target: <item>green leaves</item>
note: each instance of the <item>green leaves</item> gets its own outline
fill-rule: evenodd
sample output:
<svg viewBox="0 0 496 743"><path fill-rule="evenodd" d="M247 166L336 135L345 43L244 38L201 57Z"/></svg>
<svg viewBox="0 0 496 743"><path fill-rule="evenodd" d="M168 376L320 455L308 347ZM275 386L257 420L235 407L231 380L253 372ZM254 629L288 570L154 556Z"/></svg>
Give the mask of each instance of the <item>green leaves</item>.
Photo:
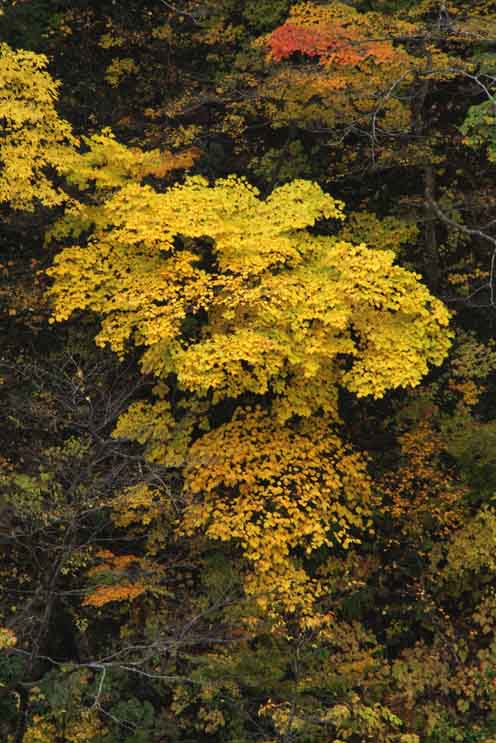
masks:
<svg viewBox="0 0 496 743"><path fill-rule="evenodd" d="M496 162L496 103L492 98L480 104L470 107L460 130L465 137L463 142L470 147L479 149L485 147L488 159L492 163Z"/></svg>

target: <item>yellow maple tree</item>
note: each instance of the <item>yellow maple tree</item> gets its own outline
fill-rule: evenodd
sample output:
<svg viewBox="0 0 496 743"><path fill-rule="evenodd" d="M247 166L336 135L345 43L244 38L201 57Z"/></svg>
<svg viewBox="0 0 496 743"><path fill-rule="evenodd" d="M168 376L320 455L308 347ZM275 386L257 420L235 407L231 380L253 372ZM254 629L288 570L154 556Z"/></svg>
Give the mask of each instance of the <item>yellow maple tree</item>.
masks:
<svg viewBox="0 0 496 743"><path fill-rule="evenodd" d="M420 282L418 276L394 265L394 253L307 232L320 219L342 221L344 206L311 182L295 181L273 191L265 200L245 180L232 176L213 185L195 176L163 193L135 183L125 185L104 201L88 245L64 248L49 273L55 279L51 294L58 322L81 310L92 310L103 322L96 342L109 345L122 356L133 345L143 348L142 369L156 376L156 402L135 402L120 419L114 435L142 442L152 460L183 468L188 504L181 529L184 534L202 529L210 538L237 542L251 567L246 576L246 589L267 606L267 584L274 585L273 606L308 614L319 589L294 557L333 543L347 544L363 525L369 486L363 461L349 459L334 429L339 420L338 391L341 386L358 395L380 397L390 388L416 385L432 364L441 363L449 346L448 311ZM222 406L226 400L238 400L236 417L208 431L212 406ZM339 474L346 461L356 468L347 506L340 499L346 491ZM295 415L309 421L304 433L291 429ZM263 406L257 414L247 411L246 396Z"/></svg>

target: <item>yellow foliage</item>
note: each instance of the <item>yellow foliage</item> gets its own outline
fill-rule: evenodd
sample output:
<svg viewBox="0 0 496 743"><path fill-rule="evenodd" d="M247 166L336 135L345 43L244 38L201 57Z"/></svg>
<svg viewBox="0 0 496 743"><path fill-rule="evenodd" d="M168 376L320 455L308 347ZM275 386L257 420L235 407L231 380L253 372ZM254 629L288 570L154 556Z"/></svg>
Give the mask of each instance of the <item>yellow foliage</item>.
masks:
<svg viewBox="0 0 496 743"><path fill-rule="evenodd" d="M66 234L78 235L98 219L99 209L90 202L83 205L53 184L53 175L57 174L81 189L96 189L100 192L120 188L130 181L136 182L147 176L163 178L173 169L189 169L201 152L195 147L190 147L177 154L156 149L146 152L136 148L128 148L118 143L109 128L90 137L83 137L81 143L73 136L69 123L60 118L55 107L57 101L59 84L46 72L48 61L45 56L28 51L15 51L5 44L0 44L0 117L3 121L0 148L0 159L2 166L0 177L0 202L7 202L15 209L32 210L37 202L47 206L67 205L68 210L51 237L62 237ZM133 72L129 60L120 60L120 67L113 69L114 75ZM80 151L79 144L84 144L85 152Z"/></svg>
<svg viewBox="0 0 496 743"><path fill-rule="evenodd" d="M46 720L43 716L35 714L26 730L22 739L22 743L54 743L57 739L57 732L54 724Z"/></svg>
<svg viewBox="0 0 496 743"><path fill-rule="evenodd" d="M48 61L45 56L22 50L15 51L5 44L0 44L0 116L2 135L0 142L0 202L9 202L14 209L33 210L35 200L46 206L57 206L69 200L64 193L54 186L48 174L50 170L60 173L65 173L67 151L78 143L73 136L70 125L59 117L55 107L59 86L46 71Z"/></svg>
<svg viewBox="0 0 496 743"><path fill-rule="evenodd" d="M483 571L493 574L496 569L496 518L493 512L485 506L478 512L476 516L454 533L447 550L446 565L440 572L441 577L445 579L459 578L471 573L475 575Z"/></svg>
<svg viewBox="0 0 496 743"><path fill-rule="evenodd" d="M294 710L289 702L275 703L270 699L258 708L258 716L270 718L277 732L281 736L297 733L302 731L306 728L305 720L295 715Z"/></svg>
<svg viewBox="0 0 496 743"><path fill-rule="evenodd" d="M400 436L401 465L395 473L386 475L382 482L386 501L382 508L396 524L398 528L410 535L419 536L426 530L437 529L446 536L459 526L463 517L462 502L466 493L465 489L443 466L442 457L445 452L443 437L434 427L430 418L436 411L434 406L425 410L425 417L412 428Z"/></svg>
<svg viewBox="0 0 496 743"><path fill-rule="evenodd" d="M54 743L58 741L65 743L86 743L109 733L108 729L102 724L96 709L88 709L75 707L71 714L64 708L53 709L51 714L47 715L34 714L22 739L22 743ZM39 694L39 688L34 690L37 694L32 696L32 702L36 703L43 695ZM72 701L81 704L81 697L77 695ZM81 681L88 683L87 678ZM68 687L71 688L71 682Z"/></svg>
<svg viewBox="0 0 496 743"><path fill-rule="evenodd" d="M4 627L0 627L0 650L9 648L14 647L17 643L17 638L14 632L8 628Z"/></svg>
<svg viewBox="0 0 496 743"><path fill-rule="evenodd" d="M169 41L167 42L173 41L174 37L174 31L170 24L166 23L153 29L152 32L152 38L159 39L163 41Z"/></svg>
<svg viewBox="0 0 496 743"><path fill-rule="evenodd" d="M259 409L237 415L232 422L204 435L192 445L185 471L185 491L189 502L184 515L182 528L187 534L202 529L210 538L225 541L237 540L255 573L249 576L246 585L249 593L256 593L260 605L265 606L278 599L289 612L309 606L320 589L292 559L295 549L304 557L324 545L340 544L346 548L367 525L368 502L370 497L370 483L363 458L346 448L323 420L315 419L296 425L280 426Z"/></svg>
<svg viewBox="0 0 496 743"><path fill-rule="evenodd" d="M110 129L106 128L97 134L82 138L86 151L82 154L75 151L67 152L64 172L69 183L77 185L83 191L91 186L102 192L118 189L131 182L139 181L148 175L163 179L171 170L191 168L199 153L199 149L191 147L178 154L154 149L145 152L136 147L130 148L118 142Z"/></svg>
<svg viewBox="0 0 496 743"><path fill-rule="evenodd" d="M458 329L456 336L456 346L453 350L450 361L449 377L447 381L447 388L458 398L457 409L461 413L470 411L479 401L487 386L487 380L496 369L496 341L492 339L485 343L481 343L474 334Z"/></svg>
<svg viewBox="0 0 496 743"><path fill-rule="evenodd" d="M213 184L196 176L162 192L140 182L147 176L160 178L176 167L190 167L198 153L193 147L181 155L123 147L108 130L83 140L85 151L81 154L53 108L56 86L44 70L47 60L28 53L20 58L3 46L3 65L27 81L26 90L38 79L47 115L43 120L9 90L10 114L20 140L33 130L41 139L46 120L55 132L46 149L51 159L41 161L41 171L48 164L87 194L83 204L73 201L48 237L77 243L61 250L48 274L55 280L50 292L56 322L67 319L77 310L90 310L102 320L97 342L108 345L121 356L132 346L143 348L142 370L157 377L156 402L136 402L120 420L114 435L136 440L148 446L147 456L169 466L185 466L185 489L189 501L182 529L190 533L202 528L211 539L235 540L253 569L246 579L246 589L267 606L271 593L285 611L309 613L321 586L307 577L303 560L322 545L349 545L365 526L370 487L363 460L347 450L324 421L338 422L337 397L340 386L359 396L381 397L389 388L415 386L432 364L440 364L449 348L448 311L419 281L419 276L394 265L394 253L333 237L316 236L308 231L321 219L343 221L343 205L310 181L296 180L276 189L265 199L245 180L232 175ZM146 590L144 584L127 580L126 570L136 557L107 555L105 564L91 571L94 576L110 574L112 585L100 585L84 599L84 605L102 606L112 601L132 600ZM150 491L139 487L121 494L122 513L114 517L125 526L158 518ZM30 205L35 196L48 204L58 203L46 175L41 195L24 182L17 196L5 190L5 197L15 205ZM239 408L232 420L209 432L208 412L228 398ZM246 396L260 400L270 412L243 408ZM399 243L406 234L391 223ZM77 244L84 232L91 234L85 245Z"/></svg>
<svg viewBox="0 0 496 743"><path fill-rule="evenodd" d="M112 518L116 526L128 529L128 533L132 533L146 539L146 555L152 555L164 547L169 538L175 517L170 494L163 489L153 488L144 483L126 488L115 498L112 504L113 513Z"/></svg>
<svg viewBox="0 0 496 743"><path fill-rule="evenodd" d="M104 736L108 732L98 717L98 712L91 710L82 710L77 719L73 720L65 726L64 733L64 740L68 743L87 743L97 737Z"/></svg>
<svg viewBox="0 0 496 743"><path fill-rule="evenodd" d="M134 440L146 445L146 455L149 460L171 467L181 467L184 463L193 431L198 422L199 415L206 413L205 406L197 405L192 401L191 408L184 411L184 415L177 422L172 414L170 403L164 400L159 400L154 403L137 402L132 404L125 413L121 415L113 434L114 438Z"/></svg>
<svg viewBox="0 0 496 743"><path fill-rule="evenodd" d="M232 176L211 187L203 178L194 177L162 194L139 184L126 185L104 203L94 235L86 248L67 248L60 253L49 273L56 279L52 291L56 321L67 319L77 309L90 309L103 319L98 343L109 343L116 352L123 355L128 342L146 348L142 361L143 370L164 378L173 372L182 388L202 397L212 392L214 402L249 392L257 394L275 393L281 400L279 414L282 420L294 414L307 415L320 408L333 412L339 383L359 395L382 396L387 388L417 385L430 363L440 364L449 347L448 312L418 280L418 276L393 265L394 254L321 237L313 237L304 229L323 217L342 219L342 206L313 183L298 180L277 189L263 202L254 187ZM192 334L184 333L184 321L202 312L208 313L208 322ZM201 263L210 254L213 268L207 271ZM199 239L214 241L211 248Z"/></svg>
<svg viewBox="0 0 496 743"><path fill-rule="evenodd" d="M115 58L106 69L105 74L105 80L113 87L119 86L129 75L136 74L139 69L133 59L126 57L122 58Z"/></svg>
<svg viewBox="0 0 496 743"><path fill-rule="evenodd" d="M113 519L114 523L119 526L126 527L134 523L139 523L145 526L149 524L161 514L163 506L160 500L160 495L157 491L152 489L144 483L140 483L139 485L126 488L121 495L116 498L113 503L114 514Z"/></svg>
<svg viewBox="0 0 496 743"><path fill-rule="evenodd" d="M220 710L210 709L201 706L198 712L198 717L200 721L200 726L207 734L216 732L220 728L224 726L226 722L223 714Z"/></svg>
<svg viewBox="0 0 496 743"><path fill-rule="evenodd" d="M395 217L388 217L380 219L372 213L364 211L352 213L349 219L340 231L339 236L342 240L357 243L364 243L373 248L398 252L403 244L415 243L419 233L419 229L415 223L405 221Z"/></svg>
<svg viewBox="0 0 496 743"><path fill-rule="evenodd" d="M449 348L448 311L419 281L418 276L394 265L394 253L307 232L321 218L343 220L342 205L312 182L294 181L274 190L265 200L244 180L231 176L212 185L196 176L162 193L130 181L100 205L88 245L63 249L51 270L55 319L64 320L76 310L92 310L103 320L97 343L107 343L122 356L128 346L143 346L142 369L158 377L155 402L135 402L121 418L113 435L145 443L148 458L169 466L184 467L186 495L190 498L182 527L186 534L203 529L210 538L237 542L252 568L244 583L261 605L309 615L320 588L293 557L309 555L323 545L351 543L363 527L370 487L363 461L349 452L318 416L323 412L332 423L338 421L337 396L340 385L359 396L381 397L389 388L417 385L430 364L440 364ZM233 420L206 434L211 406L229 399L241 401L247 395L270 400L271 414L239 408ZM107 602L109 589L102 589L91 601ZM306 419L298 427L290 424L295 415ZM175 386L174 403L165 380Z"/></svg>

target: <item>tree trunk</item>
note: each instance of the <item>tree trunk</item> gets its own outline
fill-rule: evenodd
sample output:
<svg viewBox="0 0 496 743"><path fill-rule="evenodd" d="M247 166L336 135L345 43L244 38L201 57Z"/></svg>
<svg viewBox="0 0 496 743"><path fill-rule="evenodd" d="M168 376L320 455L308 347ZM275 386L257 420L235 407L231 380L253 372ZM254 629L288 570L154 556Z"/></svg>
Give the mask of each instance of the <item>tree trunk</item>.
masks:
<svg viewBox="0 0 496 743"><path fill-rule="evenodd" d="M425 276L429 287L432 291L436 292L439 286L440 274L439 256L436 232L436 226L437 216L432 208L431 201L434 197L435 183L435 173L432 165L426 165L424 169L424 193L425 197L424 208L425 229L424 232L424 253L423 260Z"/></svg>

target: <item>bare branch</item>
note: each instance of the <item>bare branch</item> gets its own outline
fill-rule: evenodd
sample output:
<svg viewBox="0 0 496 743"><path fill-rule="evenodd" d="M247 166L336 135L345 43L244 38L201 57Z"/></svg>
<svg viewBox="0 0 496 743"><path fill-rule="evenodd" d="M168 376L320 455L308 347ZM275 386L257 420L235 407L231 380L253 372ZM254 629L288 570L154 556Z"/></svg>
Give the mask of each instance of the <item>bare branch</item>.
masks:
<svg viewBox="0 0 496 743"><path fill-rule="evenodd" d="M474 296L484 289L489 290L489 306L495 307L495 279L496 257L496 238L481 230L476 228L470 228L457 222L450 217L440 208L439 204L435 201L431 192L426 189L426 196L431 207L442 222L470 236L478 237L489 242L492 246L492 250L488 282L480 287L468 297Z"/></svg>

